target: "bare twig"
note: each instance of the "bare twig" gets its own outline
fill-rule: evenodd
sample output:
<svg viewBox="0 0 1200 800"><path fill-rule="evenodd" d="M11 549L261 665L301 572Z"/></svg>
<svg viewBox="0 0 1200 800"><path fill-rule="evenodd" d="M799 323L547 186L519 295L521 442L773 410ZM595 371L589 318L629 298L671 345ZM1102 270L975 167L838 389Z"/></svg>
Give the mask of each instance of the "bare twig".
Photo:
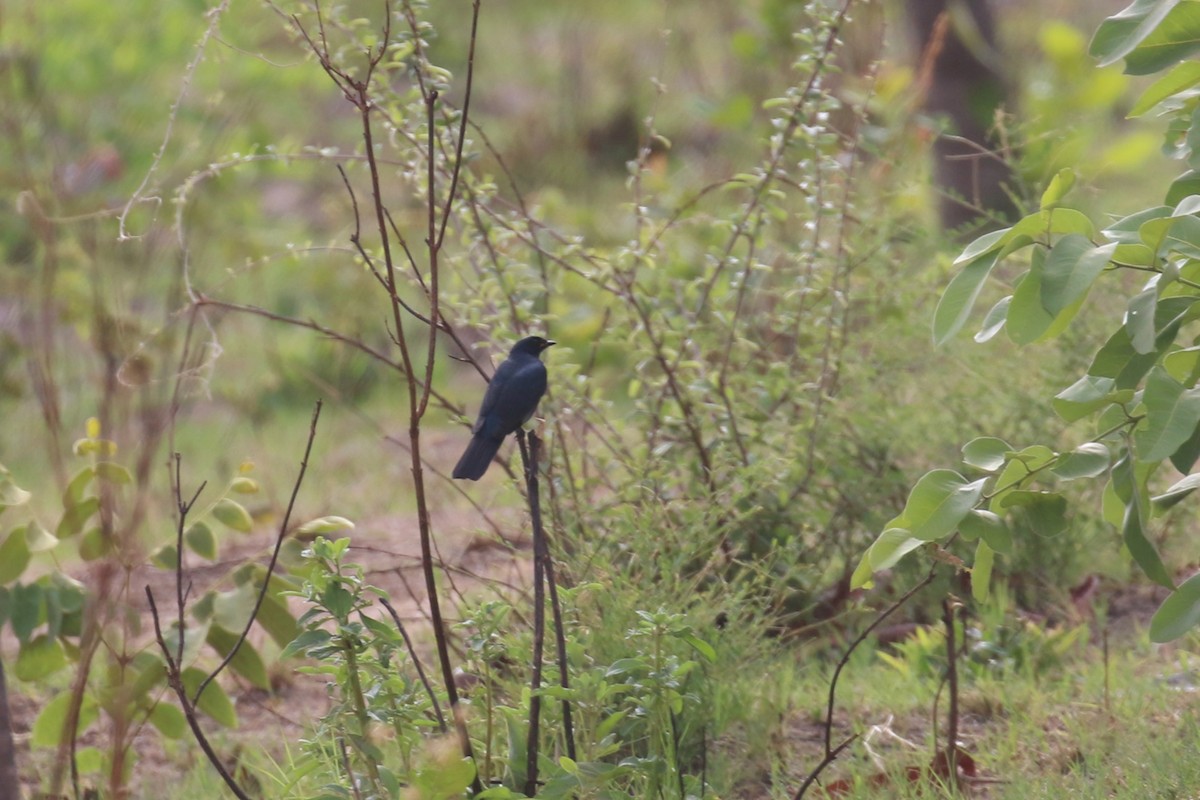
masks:
<svg viewBox="0 0 1200 800"><path fill-rule="evenodd" d="M396 610L386 598L380 598L380 602L392 618L405 643L420 679L427 692L439 723L441 731L445 734L447 727L443 714L435 693L427 677L421 661L416 652L411 639Z"/></svg>

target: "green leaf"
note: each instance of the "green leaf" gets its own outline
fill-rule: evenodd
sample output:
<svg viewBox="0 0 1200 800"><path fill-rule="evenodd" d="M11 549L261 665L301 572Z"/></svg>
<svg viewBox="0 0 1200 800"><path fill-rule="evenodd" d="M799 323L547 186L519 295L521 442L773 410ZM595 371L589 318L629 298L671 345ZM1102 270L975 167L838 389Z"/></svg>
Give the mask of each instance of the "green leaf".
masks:
<svg viewBox="0 0 1200 800"><path fill-rule="evenodd" d="M354 523L346 518L338 516L326 516L307 522L298 529L299 534L325 534L354 529Z"/></svg>
<svg viewBox="0 0 1200 800"><path fill-rule="evenodd" d="M0 510L10 507L22 505L30 499L32 495L19 487L9 477L0 478Z"/></svg>
<svg viewBox="0 0 1200 800"><path fill-rule="evenodd" d="M1140 116L1174 95L1200 83L1200 62L1190 61L1179 64L1152 84L1143 92L1127 115L1127 119Z"/></svg>
<svg viewBox="0 0 1200 800"><path fill-rule="evenodd" d="M259 484L253 479L243 476L239 476L232 481L230 485L230 490L236 493L243 494L256 494L260 489Z"/></svg>
<svg viewBox="0 0 1200 800"><path fill-rule="evenodd" d="M305 655L310 649L328 646L332 639L332 634L322 629L314 629L299 634L295 639L285 646L280 655L281 660L297 655Z"/></svg>
<svg viewBox="0 0 1200 800"><path fill-rule="evenodd" d="M1195 473L1187 476L1174 484L1161 494L1156 496L1151 499L1154 509L1159 512L1165 511L1180 502L1196 489L1200 487L1200 473Z"/></svg>
<svg viewBox="0 0 1200 800"><path fill-rule="evenodd" d="M1067 422L1072 422L1089 415L1095 411L1116 401L1115 378L1085 375L1074 384L1056 395L1051 404L1056 413ZM1132 390L1129 394L1132 400Z"/></svg>
<svg viewBox="0 0 1200 800"><path fill-rule="evenodd" d="M99 497L89 497L66 510L55 531L55 536L60 540L76 535L82 530L84 525L99 509Z"/></svg>
<svg viewBox="0 0 1200 800"><path fill-rule="evenodd" d="M1075 184L1075 175L1073 170L1069 168L1063 168L1058 171L1042 194L1040 205L1041 209L1046 210L1057 206Z"/></svg>
<svg viewBox="0 0 1200 800"><path fill-rule="evenodd" d="M1174 380L1163 367L1155 367L1148 377L1143 397L1147 416L1146 427L1137 431L1134 436L1137 447L1139 460L1149 462L1162 460L1170 456L1192 436L1200 422L1200 389L1185 389L1183 385Z"/></svg>
<svg viewBox="0 0 1200 800"><path fill-rule="evenodd" d="M966 247L962 253L953 262L955 266L976 260L980 257L1000 249L1011 234L1011 228L1006 228L985 234L979 237Z"/></svg>
<svg viewBox="0 0 1200 800"><path fill-rule="evenodd" d="M1143 491L1139 484L1133 461L1126 455L1119 460L1112 470L1112 484L1116 494L1125 504L1125 512L1122 527L1123 540L1132 557L1150 579L1170 589L1174 589L1174 583L1164 566L1156 550L1144 533L1145 513L1143 509Z"/></svg>
<svg viewBox="0 0 1200 800"><path fill-rule="evenodd" d="M1185 2L1180 15L1180 0L1136 0L1130 6L1101 23L1089 47L1089 54L1098 59L1100 66L1107 66L1125 57L1127 74L1149 74L1185 58L1193 49L1187 46L1189 23L1194 16L1186 6L1195 6Z"/></svg>
<svg viewBox="0 0 1200 800"><path fill-rule="evenodd" d="M990 582L994 561L994 552L985 540L981 539L977 544L974 562L971 569L971 586L972 594L976 601L982 602L986 600L989 594Z"/></svg>
<svg viewBox="0 0 1200 800"><path fill-rule="evenodd" d="M1155 350L1156 343L1155 314L1157 306L1158 297L1156 288L1150 288L1138 294L1129 301L1125 324L1134 351L1139 354L1149 354Z"/></svg>
<svg viewBox="0 0 1200 800"><path fill-rule="evenodd" d="M1087 294L1095 280L1108 265L1117 247L1116 242L1094 247L1086 237L1076 234L1063 237L1056 242L1047 257L1043 270L1041 286L1041 300L1043 308L1051 315L1056 315Z"/></svg>
<svg viewBox="0 0 1200 800"><path fill-rule="evenodd" d="M1200 171L1191 170L1177 177L1169 188L1165 199L1168 204L1174 204L1191 195L1200 195Z"/></svg>
<svg viewBox="0 0 1200 800"><path fill-rule="evenodd" d="M679 636L682 640L686 642L710 663L715 663L716 659L716 651L710 644L694 634L688 633L684 633Z"/></svg>
<svg viewBox="0 0 1200 800"><path fill-rule="evenodd" d="M111 537L106 535L102 529L98 527L90 528L79 540L79 554L81 559L85 561L94 561L107 555L113 551L113 545Z"/></svg>
<svg viewBox="0 0 1200 800"><path fill-rule="evenodd" d="M1184 582L1167 597L1152 617L1149 634L1151 641L1158 643L1165 643L1176 639L1192 630L1200 621L1200 575L1193 575Z"/></svg>
<svg viewBox="0 0 1200 800"><path fill-rule="evenodd" d="M1006 495L1004 503L1016 519L1022 521L1034 534L1044 538L1053 538L1066 530L1068 525L1066 517L1067 503L1065 497L1058 493L1023 490L1017 490Z"/></svg>
<svg viewBox="0 0 1200 800"><path fill-rule="evenodd" d="M939 346L947 341L959 331L967 320L985 281L997 262L998 250L985 253L969 263L953 278L944 291L935 310L933 325L933 338L935 345Z"/></svg>
<svg viewBox="0 0 1200 800"><path fill-rule="evenodd" d="M897 528L889 528L882 533L868 551L869 562L873 572L889 568L896 563L905 555L923 544L922 540L912 537L908 530Z"/></svg>
<svg viewBox="0 0 1200 800"><path fill-rule="evenodd" d="M68 509L76 505L81 501L83 492L95 476L95 472L91 465L83 467L72 479L63 494L63 505L64 509Z"/></svg>
<svg viewBox="0 0 1200 800"><path fill-rule="evenodd" d="M43 611L44 607L41 587L37 584L13 585L11 592L10 622L15 634L22 643L27 642L36 628L44 619Z"/></svg>
<svg viewBox="0 0 1200 800"><path fill-rule="evenodd" d="M166 739L177 740L183 738L189 729L185 714L176 706L166 702L157 702L149 713L149 721Z"/></svg>
<svg viewBox="0 0 1200 800"><path fill-rule="evenodd" d="M30 560L30 554L24 528L16 528L10 532L8 536L0 547L0 585L8 584L22 575Z"/></svg>
<svg viewBox="0 0 1200 800"><path fill-rule="evenodd" d="M36 521L31 521L24 527L25 540L30 553L44 552L52 549L58 544L58 540Z"/></svg>
<svg viewBox="0 0 1200 800"><path fill-rule="evenodd" d="M238 728L238 721L235 709L228 696L216 680L209 682L196 704L198 709L202 711L220 724L228 728ZM184 670L181 677L187 694L190 700L207 674L198 668L191 667Z"/></svg>
<svg viewBox="0 0 1200 800"><path fill-rule="evenodd" d="M997 302L987 313L979 330L973 338L976 343L983 343L989 341L1002 330L1006 322L1008 311L1011 305L1012 295L1008 295Z"/></svg>
<svg viewBox="0 0 1200 800"><path fill-rule="evenodd" d="M905 528L913 538L929 541L940 539L952 533L961 521L980 500L986 479L969 482L955 471L939 469L930 471L919 480L912 490L902 514L890 522L884 528Z"/></svg>
<svg viewBox="0 0 1200 800"><path fill-rule="evenodd" d="M295 618L288 609L286 604L272 592L268 591L264 598L256 619L257 624L267 632L279 647L284 647L298 635L298 626Z"/></svg>
<svg viewBox="0 0 1200 800"><path fill-rule="evenodd" d="M1095 477L1107 472L1111 461L1111 455L1108 447L1101 443L1095 442L1081 445L1070 452L1061 455L1052 470L1055 475L1064 480Z"/></svg>
<svg viewBox="0 0 1200 800"><path fill-rule="evenodd" d="M45 679L66 666L67 660L63 646L57 638L42 634L32 640L22 644L19 651L15 668L16 676L23 681L32 681Z"/></svg>
<svg viewBox="0 0 1200 800"><path fill-rule="evenodd" d="M68 714L72 698L70 689L65 689L56 695L42 708L32 726L30 740L33 746L39 748L48 748L57 747L62 740ZM77 735L82 735L98 716L98 706L94 697L89 693L85 693L80 706L76 730Z"/></svg>
<svg viewBox="0 0 1200 800"><path fill-rule="evenodd" d="M151 562L156 566L162 569L169 570L175 570L179 562L179 555L175 543L163 545L151 555Z"/></svg>
<svg viewBox="0 0 1200 800"><path fill-rule="evenodd" d="M1007 553L1011 552L1011 534L1003 520L998 514L982 509L975 509L960 522L959 531L965 540L969 541L982 540L987 541L990 547L996 552Z"/></svg>
<svg viewBox="0 0 1200 800"><path fill-rule="evenodd" d="M262 658L250 642L244 640L229 664L232 669L258 688L266 690L270 688L270 682ZM238 634L214 624L209 629L205 640L223 658L229 654L238 640Z"/></svg>
<svg viewBox="0 0 1200 800"><path fill-rule="evenodd" d="M215 536L211 528L203 520L190 525L184 535L185 543L191 550L202 557L211 561L217 559L217 545Z"/></svg>
<svg viewBox="0 0 1200 800"><path fill-rule="evenodd" d="M1013 449L1008 443L1001 439L993 437L978 437L965 444L962 449L963 461L968 465L987 472L992 472L1001 468L1006 462L1008 452Z"/></svg>
<svg viewBox="0 0 1200 800"><path fill-rule="evenodd" d="M253 526L252 517L244 507L235 501L223 497L215 505L212 510L213 516L220 522L233 530L245 533L250 532Z"/></svg>
<svg viewBox="0 0 1200 800"><path fill-rule="evenodd" d="M108 482L119 485L128 485L133 483L133 477L125 467L115 462L107 461L100 461L95 464L95 473L97 477Z"/></svg>
<svg viewBox="0 0 1200 800"><path fill-rule="evenodd" d="M1189 473L1200 456L1200 425L1191 437L1170 456L1171 463L1180 473Z"/></svg>

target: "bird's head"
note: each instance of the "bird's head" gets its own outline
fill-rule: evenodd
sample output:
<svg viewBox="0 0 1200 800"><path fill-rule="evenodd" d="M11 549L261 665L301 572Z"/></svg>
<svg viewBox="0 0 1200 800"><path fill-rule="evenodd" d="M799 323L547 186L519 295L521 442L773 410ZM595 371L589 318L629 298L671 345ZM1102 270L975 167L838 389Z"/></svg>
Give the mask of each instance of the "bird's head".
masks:
<svg viewBox="0 0 1200 800"><path fill-rule="evenodd" d="M538 356L542 351L557 343L539 336L529 336L516 343L512 349L511 354L525 353Z"/></svg>

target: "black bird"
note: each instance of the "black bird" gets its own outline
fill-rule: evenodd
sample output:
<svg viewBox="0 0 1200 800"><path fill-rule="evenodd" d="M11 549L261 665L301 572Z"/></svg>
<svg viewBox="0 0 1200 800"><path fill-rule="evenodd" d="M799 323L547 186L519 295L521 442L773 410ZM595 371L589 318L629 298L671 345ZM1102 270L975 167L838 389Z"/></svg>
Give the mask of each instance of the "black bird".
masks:
<svg viewBox="0 0 1200 800"><path fill-rule="evenodd" d="M539 357L540 353L556 343L538 336L529 336L514 345L508 357L497 369L485 394L470 444L451 474L457 479L477 480L485 474L505 437L516 430L532 417L547 386L547 371Z"/></svg>

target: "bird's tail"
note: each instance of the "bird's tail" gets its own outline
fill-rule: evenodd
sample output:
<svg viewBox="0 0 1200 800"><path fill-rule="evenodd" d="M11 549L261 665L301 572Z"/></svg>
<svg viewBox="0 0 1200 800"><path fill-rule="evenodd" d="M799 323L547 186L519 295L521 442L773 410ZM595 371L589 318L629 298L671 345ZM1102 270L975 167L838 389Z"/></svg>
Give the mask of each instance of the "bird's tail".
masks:
<svg viewBox="0 0 1200 800"><path fill-rule="evenodd" d="M461 479L478 480L484 475L494 458L503 440L495 440L476 435L471 440L465 452L454 469L452 474L455 479Z"/></svg>

